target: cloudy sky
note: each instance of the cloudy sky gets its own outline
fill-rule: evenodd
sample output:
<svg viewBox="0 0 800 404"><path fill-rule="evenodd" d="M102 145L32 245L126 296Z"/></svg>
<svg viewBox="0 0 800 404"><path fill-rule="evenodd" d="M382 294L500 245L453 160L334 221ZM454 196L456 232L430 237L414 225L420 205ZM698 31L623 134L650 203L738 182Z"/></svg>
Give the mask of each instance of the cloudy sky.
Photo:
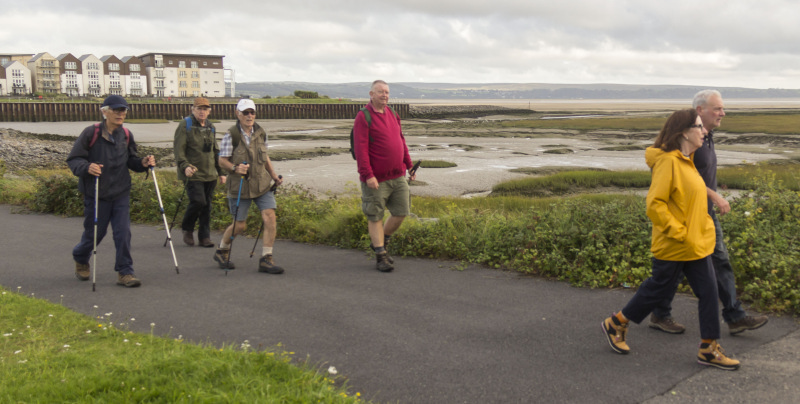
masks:
<svg viewBox="0 0 800 404"><path fill-rule="evenodd" d="M228 1L140 0L136 1L0 0L0 53L64 53L127 56L152 52L224 55L225 66L236 70L236 81L367 82L379 77L391 82L501 83L564 83L675 84L800 89L800 2L793 0L602 0L388 0L372 1L338 0L250 0Z"/></svg>

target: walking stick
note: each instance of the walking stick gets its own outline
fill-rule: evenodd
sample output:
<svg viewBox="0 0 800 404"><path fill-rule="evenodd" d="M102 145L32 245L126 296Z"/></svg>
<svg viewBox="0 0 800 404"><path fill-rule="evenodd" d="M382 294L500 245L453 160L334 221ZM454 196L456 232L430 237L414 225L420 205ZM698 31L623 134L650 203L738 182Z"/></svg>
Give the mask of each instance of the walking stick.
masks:
<svg viewBox="0 0 800 404"><path fill-rule="evenodd" d="M95 181L95 190L94 223L94 231L93 252L92 275L92 291L95 292L96 278L96 265L97 243L97 237L98 215L99 191L99 176L96 176Z"/></svg>
<svg viewBox="0 0 800 404"><path fill-rule="evenodd" d="M170 235L173 227L183 199L186 194L188 185L188 178L187 178L184 185L182 193L176 204L176 209L169 227L167 234ZM165 240L163 245L165 248L169 239L169 235Z"/></svg>
<svg viewBox="0 0 800 404"><path fill-rule="evenodd" d="M160 211L164 224L167 237L167 241L169 242L175 266L176 273L179 274L179 268L172 241L165 213L155 172L153 166L151 166L150 169L151 170L158 199Z"/></svg>
<svg viewBox="0 0 800 404"><path fill-rule="evenodd" d="M232 246L234 241L236 228L235 227L236 219L238 215L239 206L240 202L241 192L245 176L240 176L240 181L237 199L236 205L235 212L233 216L232 229L230 239L230 244L226 263L225 268L226 277L229 270L230 259L232 251ZM247 162L245 161L240 164L247 164Z"/></svg>
<svg viewBox="0 0 800 404"><path fill-rule="evenodd" d="M255 239L254 245L252 251L251 249L250 258L252 258L258 242L258 241L262 232L264 228L264 222L262 217L261 226L259 230ZM278 185L277 181L276 183L272 185L269 191L274 192L275 192L278 186ZM279 175L279 179L282 179L282 175Z"/></svg>

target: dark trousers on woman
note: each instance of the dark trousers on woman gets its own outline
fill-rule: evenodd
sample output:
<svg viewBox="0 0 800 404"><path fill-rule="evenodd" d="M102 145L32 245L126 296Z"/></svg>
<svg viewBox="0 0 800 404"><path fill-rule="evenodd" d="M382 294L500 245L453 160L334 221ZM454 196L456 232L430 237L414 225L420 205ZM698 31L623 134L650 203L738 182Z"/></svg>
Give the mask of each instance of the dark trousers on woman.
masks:
<svg viewBox="0 0 800 404"><path fill-rule="evenodd" d="M718 339L720 335L720 325L718 311L718 298L717 283L713 268L709 257L694 261L666 261L652 258L652 275L639 288L634 296L622 310L624 316L637 324L644 320L653 310L658 305L674 293L674 286L682 274L686 277L694 293L699 300L698 309L701 339Z"/></svg>
<svg viewBox="0 0 800 404"><path fill-rule="evenodd" d="M210 237L210 216L213 196L216 185L216 180L207 182L197 181L189 181L187 185L187 194L189 198L189 202L184 215L181 227L185 231L194 232L195 223L199 221L198 230L198 239L202 240Z"/></svg>
<svg viewBox="0 0 800 404"><path fill-rule="evenodd" d="M114 270L121 275L133 274L133 262L131 254L130 207L130 195L128 191L113 200L99 200L97 215L98 220L97 229L97 245L99 246L107 233L108 226L111 225L116 252ZM94 247L94 223L95 205L94 197L84 197L84 229L80 241L73 249L73 257L76 263L88 264Z"/></svg>

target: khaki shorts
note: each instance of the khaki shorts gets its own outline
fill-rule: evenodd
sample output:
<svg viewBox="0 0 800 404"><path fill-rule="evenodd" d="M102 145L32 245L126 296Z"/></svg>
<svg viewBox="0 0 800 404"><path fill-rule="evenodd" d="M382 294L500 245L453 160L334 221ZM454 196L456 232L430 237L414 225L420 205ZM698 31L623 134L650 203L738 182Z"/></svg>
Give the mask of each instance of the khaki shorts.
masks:
<svg viewBox="0 0 800 404"><path fill-rule="evenodd" d="M384 212L387 208L392 216L408 216L410 209L410 193L408 183L405 178L401 176L395 179L379 182L379 189L373 189L368 187L365 182L361 182L362 198L362 210L370 222L383 221Z"/></svg>

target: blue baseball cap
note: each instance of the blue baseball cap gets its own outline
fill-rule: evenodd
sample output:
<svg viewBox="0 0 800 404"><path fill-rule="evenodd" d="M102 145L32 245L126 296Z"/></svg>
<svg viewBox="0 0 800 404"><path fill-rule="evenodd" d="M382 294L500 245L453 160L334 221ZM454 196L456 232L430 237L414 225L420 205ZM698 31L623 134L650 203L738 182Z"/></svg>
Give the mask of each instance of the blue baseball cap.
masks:
<svg viewBox="0 0 800 404"><path fill-rule="evenodd" d="M129 108L128 104L122 96L118 95L109 95L103 102L102 107L109 107L110 109L125 108Z"/></svg>

